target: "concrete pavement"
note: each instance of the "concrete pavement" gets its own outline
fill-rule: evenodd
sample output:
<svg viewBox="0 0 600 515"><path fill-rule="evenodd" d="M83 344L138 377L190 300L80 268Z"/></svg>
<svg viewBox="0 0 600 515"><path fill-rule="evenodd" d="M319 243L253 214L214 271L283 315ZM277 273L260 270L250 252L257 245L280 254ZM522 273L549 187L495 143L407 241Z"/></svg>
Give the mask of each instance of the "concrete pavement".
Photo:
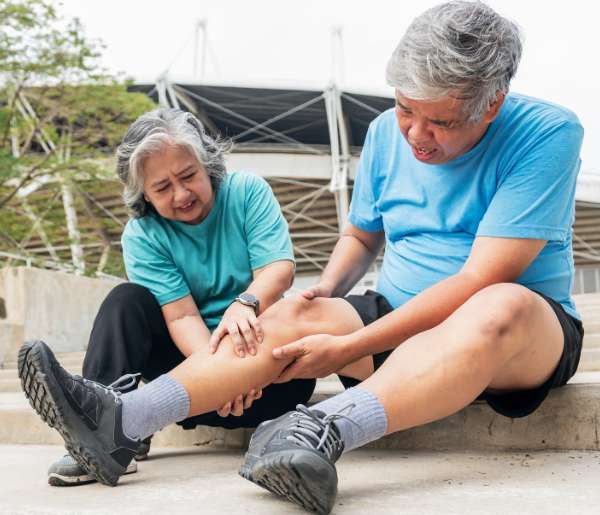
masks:
<svg viewBox="0 0 600 515"><path fill-rule="evenodd" d="M574 513L581 515L597 515L600 511L600 452L553 452L492 453L359 450L343 456L339 463L339 493L333 514L467 515L471 514L502 515L513 514L548 515ZM280 515L304 513L301 509L266 492L239 477L236 472L243 455L238 451L195 448L153 449L148 461L140 463L138 473L123 477L117 487L113 488L97 484L67 488L53 488L46 484L46 467L64 451L58 446L9 446L0 446L0 512L7 514L133 514L150 513L255 514Z"/></svg>

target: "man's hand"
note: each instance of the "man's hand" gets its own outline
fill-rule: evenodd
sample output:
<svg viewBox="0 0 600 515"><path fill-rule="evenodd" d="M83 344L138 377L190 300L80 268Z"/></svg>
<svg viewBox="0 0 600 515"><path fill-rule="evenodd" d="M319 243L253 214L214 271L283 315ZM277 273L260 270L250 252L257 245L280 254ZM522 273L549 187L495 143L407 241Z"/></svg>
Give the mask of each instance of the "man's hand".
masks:
<svg viewBox="0 0 600 515"><path fill-rule="evenodd" d="M262 394L262 389L253 389L245 396L241 395L226 404L216 412L222 417L226 417L230 415L237 416L241 416L245 410L249 409L255 400L261 398Z"/></svg>
<svg viewBox="0 0 600 515"><path fill-rule="evenodd" d="M332 296L333 288L329 285L325 283L321 282L317 284L308 288L301 292L301 295L307 299L311 300L317 297L323 297L328 298Z"/></svg>
<svg viewBox="0 0 600 515"><path fill-rule="evenodd" d="M251 306L246 306L238 302L233 302L225 312L219 324L212 334L209 341L209 351L212 353L216 352L221 340L226 334L230 335L236 354L240 357L245 357L246 353L255 355L257 351L257 345L263 341L263 333L261 325Z"/></svg>
<svg viewBox="0 0 600 515"><path fill-rule="evenodd" d="M292 363L286 367L274 383L283 383L298 378L320 378L325 377L343 368L349 362L344 349L347 340L345 336L335 336L324 334L308 336L273 350L274 359L295 359Z"/></svg>

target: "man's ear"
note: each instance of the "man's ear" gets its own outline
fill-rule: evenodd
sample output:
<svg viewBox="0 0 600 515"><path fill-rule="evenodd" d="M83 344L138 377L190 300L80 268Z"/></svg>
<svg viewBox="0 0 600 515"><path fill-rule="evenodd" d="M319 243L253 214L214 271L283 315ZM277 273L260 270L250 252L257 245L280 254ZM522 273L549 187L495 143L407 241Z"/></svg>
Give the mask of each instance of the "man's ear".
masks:
<svg viewBox="0 0 600 515"><path fill-rule="evenodd" d="M492 123L497 116L502 105L506 95L502 92L498 92L495 100L490 106L484 115L484 121L487 123Z"/></svg>

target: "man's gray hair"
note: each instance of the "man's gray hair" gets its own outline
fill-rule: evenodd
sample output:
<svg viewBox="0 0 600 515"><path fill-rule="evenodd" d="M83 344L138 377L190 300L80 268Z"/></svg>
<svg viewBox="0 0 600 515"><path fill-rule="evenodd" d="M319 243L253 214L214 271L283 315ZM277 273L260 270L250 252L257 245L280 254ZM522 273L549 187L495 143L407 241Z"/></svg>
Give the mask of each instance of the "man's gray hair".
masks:
<svg viewBox="0 0 600 515"><path fill-rule="evenodd" d="M470 122L478 121L497 98L498 92L507 93L510 82L516 72L522 52L521 32L516 24L501 16L488 6L478 1L452 1L431 8L416 18L411 24L388 62L386 76L388 84L410 99L431 101L447 96L465 99L464 110Z"/></svg>
<svg viewBox="0 0 600 515"><path fill-rule="evenodd" d="M231 147L231 142L212 138L204 129L202 124L193 114L177 109L160 108L142 115L132 123L117 150L117 174L124 185L123 198L133 217L138 218L143 216L153 209L144 198L143 191L144 178L143 169L145 160L154 153L162 151L166 146L176 146L187 149L207 171L214 193L218 191L220 185L226 174L224 155Z"/></svg>

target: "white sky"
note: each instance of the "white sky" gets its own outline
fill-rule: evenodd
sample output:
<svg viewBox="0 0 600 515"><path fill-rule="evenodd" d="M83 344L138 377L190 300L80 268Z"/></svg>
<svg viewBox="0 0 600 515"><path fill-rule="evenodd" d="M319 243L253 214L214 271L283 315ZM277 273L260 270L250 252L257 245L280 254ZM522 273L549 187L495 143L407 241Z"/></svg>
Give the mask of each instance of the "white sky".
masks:
<svg viewBox="0 0 600 515"><path fill-rule="evenodd" d="M164 2L145 0L63 0L60 12L67 17L79 16L89 37L101 39L106 45L103 62L108 69L139 80L151 81L170 66L172 76L193 76L193 35L195 20L207 18L209 49L205 79L271 85L325 85L332 76L331 26L343 26L343 46L344 84L347 89L378 93L392 93L383 80L386 61L411 20L421 12L440 1L340 0L171 0ZM518 73L512 84L512 90L559 103L575 111L581 120L586 132L582 154L584 170L600 171L600 52L600 5L588 0L488 0L488 4L518 23L525 32L524 53Z"/></svg>

